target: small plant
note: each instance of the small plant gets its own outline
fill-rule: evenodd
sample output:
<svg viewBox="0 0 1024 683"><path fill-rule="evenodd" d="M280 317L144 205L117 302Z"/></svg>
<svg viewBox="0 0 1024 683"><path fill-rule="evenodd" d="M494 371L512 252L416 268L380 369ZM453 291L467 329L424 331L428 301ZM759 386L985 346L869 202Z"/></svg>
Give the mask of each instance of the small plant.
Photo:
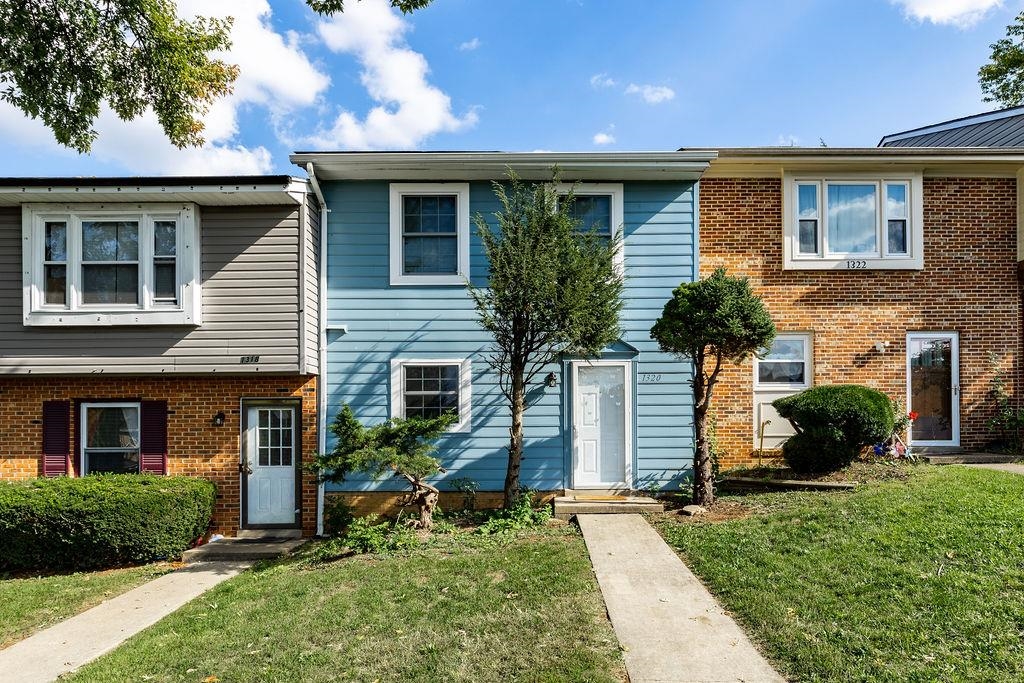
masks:
<svg viewBox="0 0 1024 683"><path fill-rule="evenodd" d="M1007 386L1006 378L996 355L992 352L989 356L989 362L993 372L990 391L994 407L993 415L987 420L987 427L994 436L1000 447L1012 453L1024 453L1024 410L1013 405Z"/></svg>
<svg viewBox="0 0 1024 683"><path fill-rule="evenodd" d="M472 511L476 509L476 495L480 488L480 483L468 477L463 477L450 480L448 483L452 490L462 493L463 499L463 510Z"/></svg>
<svg viewBox="0 0 1024 683"><path fill-rule="evenodd" d="M372 514L367 516L354 519L344 534L338 538L339 543L358 553L372 553L379 554L388 553L412 547L417 544L417 539L415 534L409 526L398 521L382 520L379 515Z"/></svg>
<svg viewBox="0 0 1024 683"><path fill-rule="evenodd" d="M484 535L497 535L544 525L550 520L551 516L550 506L545 505L535 508L533 504L534 492L528 489L523 489L510 508L498 510L477 528L477 533Z"/></svg>
<svg viewBox="0 0 1024 683"><path fill-rule="evenodd" d="M338 413L330 428L337 439L335 447L329 454L318 454L309 467L321 481L342 482L353 472L369 473L375 480L388 472L407 480L411 490L404 504L417 506L419 513L418 526L429 531L433 524L433 513L438 501L439 489L425 482L426 478L445 471L433 454L437 447L432 442L439 438L457 419L455 412L447 412L436 418L393 418L366 429L356 418L350 407L346 403Z"/></svg>
<svg viewBox="0 0 1024 683"><path fill-rule="evenodd" d="M332 497L327 500L325 504L324 515L324 530L327 535L332 536L338 536L345 532L355 518L352 507L340 497Z"/></svg>

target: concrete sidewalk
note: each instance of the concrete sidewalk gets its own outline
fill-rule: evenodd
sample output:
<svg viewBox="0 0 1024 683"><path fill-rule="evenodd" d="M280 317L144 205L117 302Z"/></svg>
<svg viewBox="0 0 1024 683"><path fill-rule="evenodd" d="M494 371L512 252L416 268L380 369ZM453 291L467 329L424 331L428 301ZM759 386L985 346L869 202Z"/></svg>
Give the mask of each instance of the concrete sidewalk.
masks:
<svg viewBox="0 0 1024 683"><path fill-rule="evenodd" d="M216 585L238 574L249 566L249 562L210 562L191 565L158 578L33 635L0 651L0 682L48 683L115 648L125 640L158 621Z"/></svg>
<svg viewBox="0 0 1024 683"><path fill-rule="evenodd" d="M987 464L968 464L964 466L975 468L988 469L1007 472L1024 475L1024 464L1020 463L989 463Z"/></svg>
<svg viewBox="0 0 1024 683"><path fill-rule="evenodd" d="M722 683L728 681L750 683L785 683L783 679L754 647L747 637L654 529L638 514L577 515L615 632L624 650L624 659L631 683Z"/></svg>

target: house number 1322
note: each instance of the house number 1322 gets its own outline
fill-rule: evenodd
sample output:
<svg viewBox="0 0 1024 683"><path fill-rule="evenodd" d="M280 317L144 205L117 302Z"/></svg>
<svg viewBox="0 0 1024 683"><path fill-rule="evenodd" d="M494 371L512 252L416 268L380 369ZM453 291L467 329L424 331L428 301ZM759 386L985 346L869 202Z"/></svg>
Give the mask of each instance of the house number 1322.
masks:
<svg viewBox="0 0 1024 683"><path fill-rule="evenodd" d="M847 269L867 269L867 262L864 260L847 260Z"/></svg>

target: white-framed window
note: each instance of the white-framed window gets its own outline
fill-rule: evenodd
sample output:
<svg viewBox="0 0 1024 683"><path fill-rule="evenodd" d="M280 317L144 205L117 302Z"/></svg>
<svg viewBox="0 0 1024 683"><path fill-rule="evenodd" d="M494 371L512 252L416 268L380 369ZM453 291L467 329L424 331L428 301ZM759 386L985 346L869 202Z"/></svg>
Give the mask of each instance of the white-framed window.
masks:
<svg viewBox="0 0 1024 683"><path fill-rule="evenodd" d="M784 175L784 269L809 269L861 270L866 269L923 269L923 207L921 174L885 176L857 174L833 177Z"/></svg>
<svg viewBox="0 0 1024 683"><path fill-rule="evenodd" d="M201 323L199 308L197 219L193 205L26 205L23 209L24 325L193 325Z"/></svg>
<svg viewBox="0 0 1024 683"><path fill-rule="evenodd" d="M569 208L571 215L579 221L581 230L594 230L599 234L610 236L622 232L624 228L623 187L622 183L578 183L574 185L562 183L557 186L560 198L573 191L573 206ZM622 271L624 260L624 244L622 244L616 254L615 258L617 267Z"/></svg>
<svg viewBox="0 0 1024 683"><path fill-rule="evenodd" d="M464 285L469 275L470 208L468 183L391 183L390 188L390 285Z"/></svg>
<svg viewBox="0 0 1024 683"><path fill-rule="evenodd" d="M82 403L80 407L80 434L82 474L110 473L131 473L140 471L140 417L141 407L139 403Z"/></svg>
<svg viewBox="0 0 1024 683"><path fill-rule="evenodd" d="M458 415L458 422L448 430L452 432L467 432L471 426L471 398L472 368L470 359L391 359L391 417L437 417L446 412L454 410Z"/></svg>
<svg viewBox="0 0 1024 683"><path fill-rule="evenodd" d="M754 389L779 390L802 390L810 387L812 382L812 351L810 334L802 333L784 333L776 336L770 348L764 349L754 356Z"/></svg>

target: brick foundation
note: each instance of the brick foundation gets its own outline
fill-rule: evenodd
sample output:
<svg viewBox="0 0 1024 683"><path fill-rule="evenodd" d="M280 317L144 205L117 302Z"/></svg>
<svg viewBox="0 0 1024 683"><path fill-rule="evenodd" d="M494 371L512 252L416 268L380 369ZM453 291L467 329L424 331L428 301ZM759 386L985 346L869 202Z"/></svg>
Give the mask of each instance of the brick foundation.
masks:
<svg viewBox="0 0 1024 683"><path fill-rule="evenodd" d="M317 449L316 378L300 376L188 377L61 377L38 376L32 377L0 378L0 479L17 479L41 476L41 409L43 400L110 399L139 400L166 400L168 404L168 474L204 477L217 484L217 499L211 531L234 536L240 525L240 407L242 398L261 399L299 398L302 402L302 462L307 463ZM301 492L302 526L304 534L312 536L316 528L316 486L312 477L304 472ZM225 412L226 420L223 427L212 426L212 418L219 411Z"/></svg>
<svg viewBox="0 0 1024 683"><path fill-rule="evenodd" d="M993 370L988 356L995 355L1013 394L1020 379L1021 301L1016 259L1016 181L1008 178L925 178L924 183L924 271L783 271L782 182L776 178L707 178L700 181L700 276L705 277L718 267L749 278L756 293L763 298L780 332L813 332L814 384L857 383L877 388L906 404L906 333L916 331L954 331L960 335L961 445L967 449L983 447L992 437L985 424L993 410L989 394ZM755 459L752 368L749 360L740 366L727 365L713 397L712 410L716 416L719 441L725 452L723 467L749 463ZM878 340L891 343L882 354L873 347Z"/></svg>
<svg viewBox="0 0 1024 683"><path fill-rule="evenodd" d="M357 516L375 514L395 518L400 512L405 516L416 515L415 507L403 508L399 502L405 497L401 492L383 491L372 491L368 492L327 492L325 506L329 506L333 500L341 499L353 508L353 513ZM503 505L503 492L481 492L476 493L475 504L476 509L497 509ZM440 495L439 506L442 510L460 510L464 508L463 493L442 491ZM535 492L534 504L549 503L557 496L561 495L561 491L556 492Z"/></svg>

